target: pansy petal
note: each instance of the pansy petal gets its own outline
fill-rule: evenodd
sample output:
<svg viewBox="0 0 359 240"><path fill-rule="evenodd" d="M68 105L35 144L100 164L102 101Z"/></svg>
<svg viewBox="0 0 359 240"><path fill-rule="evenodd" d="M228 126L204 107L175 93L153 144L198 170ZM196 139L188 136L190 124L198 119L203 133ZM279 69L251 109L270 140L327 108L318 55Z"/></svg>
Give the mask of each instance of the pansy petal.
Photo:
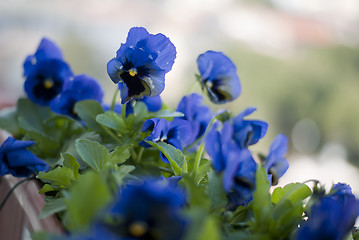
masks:
<svg viewBox="0 0 359 240"><path fill-rule="evenodd" d="M161 110L162 106L162 101L160 96L158 95L159 96L149 97L145 97L141 100L146 104L148 111L152 112L156 112L160 110Z"/></svg>
<svg viewBox="0 0 359 240"><path fill-rule="evenodd" d="M170 139L178 139L180 142L182 147L184 147L190 144L189 142L191 138L191 135L192 127L189 121L181 119L176 118L170 123L169 128L169 130L167 134L167 137Z"/></svg>
<svg viewBox="0 0 359 240"><path fill-rule="evenodd" d="M113 82L116 83L117 83L121 80L118 73L122 71L123 67L122 63L116 59L114 58L107 63L107 70L108 74Z"/></svg>
<svg viewBox="0 0 359 240"><path fill-rule="evenodd" d="M147 43L149 47L149 49L156 49L157 58L155 60L156 64L167 73L171 70L174 63L174 61L176 57L176 49L172 42L171 42L169 38L164 35L159 33L160 34L153 35L149 38Z"/></svg>
<svg viewBox="0 0 359 240"><path fill-rule="evenodd" d="M271 145L270 144L269 152L278 156L283 156L287 153L288 149L288 140L286 136L282 134L279 134L273 141Z"/></svg>
<svg viewBox="0 0 359 240"><path fill-rule="evenodd" d="M222 147L221 136L219 132L217 130L213 129L208 134L205 141L205 147L206 151L212 160L212 164L214 169L219 172L223 171L226 165L226 164L222 157Z"/></svg>
<svg viewBox="0 0 359 240"><path fill-rule="evenodd" d="M47 38L43 38L40 43L35 54L36 60L37 62L48 59L55 59L64 60L64 58L61 49L52 41Z"/></svg>
<svg viewBox="0 0 359 240"><path fill-rule="evenodd" d="M126 43L121 45L120 49L118 50L116 54L117 56L115 57L119 58L123 56L124 52L127 48L129 48L134 49L138 42L149 37L150 35L146 29L142 27L134 27L130 29L127 36Z"/></svg>

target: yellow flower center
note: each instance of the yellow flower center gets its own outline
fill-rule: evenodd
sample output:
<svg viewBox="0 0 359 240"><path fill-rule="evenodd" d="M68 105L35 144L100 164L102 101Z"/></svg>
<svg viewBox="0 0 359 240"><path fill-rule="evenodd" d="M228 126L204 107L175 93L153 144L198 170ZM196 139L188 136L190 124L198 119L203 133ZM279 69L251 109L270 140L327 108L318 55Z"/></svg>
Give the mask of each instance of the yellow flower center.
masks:
<svg viewBox="0 0 359 240"><path fill-rule="evenodd" d="M145 222L141 221L136 221L138 222L133 222L129 227L129 232L132 236L136 237L140 237L144 235L147 231L148 230L148 226Z"/></svg>
<svg viewBox="0 0 359 240"><path fill-rule="evenodd" d="M129 72L130 76L134 77L137 73L137 69L135 68L133 68L129 70Z"/></svg>
<svg viewBox="0 0 359 240"><path fill-rule="evenodd" d="M54 83L55 82L51 79L46 79L43 84L46 89L49 89L53 87Z"/></svg>

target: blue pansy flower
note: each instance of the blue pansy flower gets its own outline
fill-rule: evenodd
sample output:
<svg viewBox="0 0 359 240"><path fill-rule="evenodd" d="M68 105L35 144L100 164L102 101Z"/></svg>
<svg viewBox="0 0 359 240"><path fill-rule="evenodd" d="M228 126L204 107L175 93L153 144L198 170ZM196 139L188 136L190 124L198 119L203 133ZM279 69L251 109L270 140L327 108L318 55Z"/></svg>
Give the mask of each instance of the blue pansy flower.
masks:
<svg viewBox="0 0 359 240"><path fill-rule="evenodd" d="M151 112L156 112L162 109L162 100L160 96L161 95L157 95L159 96L149 97L144 96L142 99L132 100L127 104L126 105L126 116L127 116L134 113L134 106L136 103L137 102L143 102L146 106L148 111ZM123 86L123 82L119 82L118 85L119 89L122 90Z"/></svg>
<svg viewBox="0 0 359 240"><path fill-rule="evenodd" d="M212 160L212 165L215 170L223 173L223 187L229 198L228 208L233 209L240 205L246 205L252 198L252 194L255 188L255 176L257 165L248 149L242 149L232 140L233 132L233 127L230 122L226 121L223 125L221 132L217 130L212 130L206 138L205 145L206 150Z"/></svg>
<svg viewBox="0 0 359 240"><path fill-rule="evenodd" d="M236 67L230 59L221 52L209 51L200 55L197 59L198 68L201 76L200 83L202 88L208 95L211 101L217 104L222 104L231 101L235 99L240 95L241 91L241 87L239 79L237 72Z"/></svg>
<svg viewBox="0 0 359 240"><path fill-rule="evenodd" d="M111 214L118 217L116 224L107 227L107 230L113 234L122 237L121 239L140 239L173 240L181 239L185 232L186 226L186 222L179 212L183 207L185 203L185 197L183 193L180 189L171 186L157 180L145 180L144 184L140 185L130 185L123 189L118 199L109 210Z"/></svg>
<svg viewBox="0 0 359 240"><path fill-rule="evenodd" d="M353 195L352 192L352 191L351 187L347 184L342 183L338 182L339 183L334 184L331 190L331 193L332 191L334 196L349 195Z"/></svg>
<svg viewBox="0 0 359 240"><path fill-rule="evenodd" d="M154 240L178 240L182 239L186 232L188 221L180 212L183 208L186 199L182 190L172 184L168 184L164 181L160 181L155 179L145 179L144 183L140 185L129 185L124 188L108 209L102 212L102 216L92 225L88 233L73 236L65 239L72 240L113 240L117 239L126 240L142 239L145 240L149 239Z"/></svg>
<svg viewBox="0 0 359 240"><path fill-rule="evenodd" d="M244 118L252 113L257 109L253 107L249 107L233 118L234 133L233 138L234 136L234 139L241 148L246 148L250 145L252 145L258 142L266 133L268 128L268 124L266 122L258 120L245 120Z"/></svg>
<svg viewBox="0 0 359 240"><path fill-rule="evenodd" d="M0 147L0 176L8 174L18 177L27 177L36 171L47 171L49 168L48 164L40 159L26 148L34 144L34 142L30 141L25 141L17 140L9 136L2 144Z"/></svg>
<svg viewBox="0 0 359 240"><path fill-rule="evenodd" d="M274 185L278 184L278 181L280 177L282 177L287 170L289 166L287 159L283 156L287 153L288 148L287 144L288 140L286 136L279 134L273 141L269 149L269 153L263 163L263 166L266 170L269 175L271 175L271 179L272 185Z"/></svg>
<svg viewBox="0 0 359 240"><path fill-rule="evenodd" d="M43 37L35 54L27 57L24 63L24 73L25 79L24 88L27 95L33 102L42 105L47 105L60 93L61 93L64 85L69 79L73 77L73 74L68 64L64 60L60 49L51 41Z"/></svg>
<svg viewBox="0 0 359 240"><path fill-rule="evenodd" d="M202 104L203 97L198 94L194 93L183 97L177 107L176 111L184 113L184 116L180 118L187 120L191 123L192 127L191 138L189 142L192 143L203 135L209 123L213 116L213 114L209 107Z"/></svg>
<svg viewBox="0 0 359 240"><path fill-rule="evenodd" d="M182 150L182 148L188 145L191 136L190 134L192 129L190 123L186 120L176 118L170 122L162 118L153 118L148 120L144 123L142 132L151 131L151 133L139 144L146 148L151 146L144 141L160 142L164 142L170 144L176 148ZM160 151L160 156L163 162L169 163L166 157Z"/></svg>
<svg viewBox="0 0 359 240"><path fill-rule="evenodd" d="M175 47L169 39L164 34L149 34L145 28L139 27L130 28L127 38L126 43L122 44L120 48L116 53L116 57L109 61L107 65L107 70L109 75L113 82L117 83L121 81L125 84L124 85L121 91L121 99L122 104L127 102L132 99L140 99L146 96L157 96L164 90L165 84L165 74L171 70L176 55L176 51Z"/></svg>
<svg viewBox="0 0 359 240"><path fill-rule="evenodd" d="M352 197L347 197L346 195L329 196L321 198L317 203L312 206L308 219L298 230L296 240L315 240L319 239L338 240L344 240L352 229L359 214L359 202L352 194Z"/></svg>
<svg viewBox="0 0 359 240"><path fill-rule="evenodd" d="M72 117L77 118L77 116L74 110L74 105L78 102L82 100L92 99L97 101L101 103L103 98L103 91L101 85L97 81L97 80L89 76L83 74L75 76L73 80L67 83L62 93L51 102L50 106L53 111L57 113L67 115Z"/></svg>

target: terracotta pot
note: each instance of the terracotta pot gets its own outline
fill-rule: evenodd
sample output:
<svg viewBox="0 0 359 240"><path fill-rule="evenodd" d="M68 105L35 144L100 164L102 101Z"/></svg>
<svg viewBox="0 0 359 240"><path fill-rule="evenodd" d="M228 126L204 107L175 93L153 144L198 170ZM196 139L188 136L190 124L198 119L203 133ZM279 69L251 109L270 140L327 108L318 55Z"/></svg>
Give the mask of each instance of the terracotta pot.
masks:
<svg viewBox="0 0 359 240"><path fill-rule="evenodd" d="M54 233L63 233L64 231L62 226L58 219L53 215L41 220L38 217L45 203L44 199L44 195L38 193L40 189L36 180L30 180L20 184L12 193L0 213L0 239L8 240L16 240L31 239L30 234L34 232L43 230ZM17 178L10 175L0 177L0 201L2 201L13 186L24 178Z"/></svg>
<svg viewBox="0 0 359 240"><path fill-rule="evenodd" d="M45 204L44 195L39 193L40 187L37 180L28 180L28 181L21 183L12 193L1 210L0 211L0 240L22 240L31 239L30 234L37 231L42 231L42 230L54 233L63 233L64 230L60 222L55 215L50 216L39 221L39 215L42 209ZM15 184L24 179L25 178L17 178L10 175L3 176L0 176L0 203L3 201L7 194ZM8 134L5 132L0 130L0 144L7 138ZM10 102L5 103L0 101L0 108L12 106L16 103Z"/></svg>

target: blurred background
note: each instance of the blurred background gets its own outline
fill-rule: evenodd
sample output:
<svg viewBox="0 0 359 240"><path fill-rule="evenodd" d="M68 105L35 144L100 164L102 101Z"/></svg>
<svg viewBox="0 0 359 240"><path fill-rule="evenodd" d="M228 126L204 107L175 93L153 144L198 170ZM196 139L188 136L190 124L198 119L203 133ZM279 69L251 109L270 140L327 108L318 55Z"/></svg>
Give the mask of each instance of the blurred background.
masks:
<svg viewBox="0 0 359 240"><path fill-rule="evenodd" d="M134 26L145 26L151 34L162 33L169 37L177 49L177 58L172 71L167 74L165 90L162 95L165 102L174 109L184 94L200 90L193 75L197 72L196 59L198 55L208 50L222 51L232 59L237 66L242 86L242 94L237 100L229 104L216 106L206 101L213 109L229 108L236 114L248 106L255 106L259 109L251 117L267 121L270 127L267 136L252 150L267 153L269 145L277 133L284 133L290 140L288 157L290 164L289 170L281 180L280 185L291 182L319 179L329 188L331 184L340 181L351 185L355 194L359 193L359 0L180 0L73 0L69 1L57 0L1 0L0 5L0 101L15 102L18 97L23 95L23 62L26 56L34 53L42 37L46 36L54 41L62 48L66 59L76 74L85 73L98 79L106 90L106 101L109 102L116 87L107 75L106 64L115 54L121 43L125 42L128 30Z"/></svg>

